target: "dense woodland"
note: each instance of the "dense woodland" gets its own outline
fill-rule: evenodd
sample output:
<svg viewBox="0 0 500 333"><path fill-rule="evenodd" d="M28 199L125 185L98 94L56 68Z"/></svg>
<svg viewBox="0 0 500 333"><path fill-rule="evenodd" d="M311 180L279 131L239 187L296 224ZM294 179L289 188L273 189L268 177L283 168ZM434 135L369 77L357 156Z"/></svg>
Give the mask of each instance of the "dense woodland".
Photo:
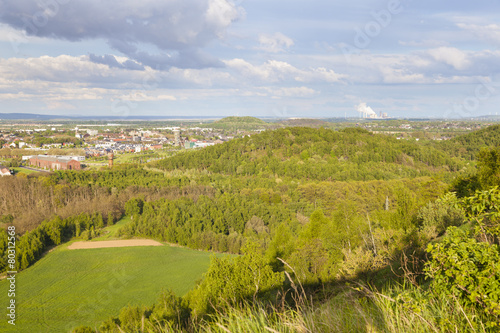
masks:
<svg viewBox="0 0 500 333"><path fill-rule="evenodd" d="M273 130L195 151L187 151L145 166L128 165L95 171L60 171L45 175L6 177L0 179L0 218L3 226L13 224L22 232L18 241L18 270L26 269L51 247L71 239L91 239L126 214L132 220L118 231L121 238L144 237L198 249L239 255L225 258L213 258L210 268L196 288L182 298L166 290L155 304L142 307L127 307L99 327L79 327L76 332L206 331L210 332L281 331L352 331L369 332L369 325L381 331L451 331L469 329L494 332L500 317L499 214L500 154L500 125L492 127L444 142L402 140L353 128L338 131L296 127ZM1 269L6 265L6 232L0 233ZM445 313L448 306L443 300L452 297L463 310ZM411 317L417 322L390 321L399 316ZM451 259L469 256L470 261Z"/></svg>
<svg viewBox="0 0 500 333"><path fill-rule="evenodd" d="M158 168L166 170L185 170L192 169L203 170L226 175L241 175L264 176L271 175L306 180L327 180L336 181L411 178L427 175L444 175L462 168L465 164L459 159L451 157L443 150L388 136L372 134L365 130L357 128L348 128L341 131L295 127L270 131L266 131L260 134L197 151L177 155L171 158L162 160L157 163Z"/></svg>
<svg viewBox="0 0 500 333"><path fill-rule="evenodd" d="M466 160L475 160L476 156L481 149L487 147L497 147L500 140L500 125L494 125L486 128L453 138L447 141L443 141L439 142L438 149L442 149L452 156L460 157Z"/></svg>

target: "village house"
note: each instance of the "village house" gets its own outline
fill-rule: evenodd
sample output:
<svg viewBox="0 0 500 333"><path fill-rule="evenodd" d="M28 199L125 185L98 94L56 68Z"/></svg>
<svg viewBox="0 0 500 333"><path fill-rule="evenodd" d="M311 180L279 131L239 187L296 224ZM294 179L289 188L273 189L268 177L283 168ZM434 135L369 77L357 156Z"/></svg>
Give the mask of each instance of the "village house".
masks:
<svg viewBox="0 0 500 333"><path fill-rule="evenodd" d="M0 165L0 176L10 176L11 174L10 170L7 167Z"/></svg>

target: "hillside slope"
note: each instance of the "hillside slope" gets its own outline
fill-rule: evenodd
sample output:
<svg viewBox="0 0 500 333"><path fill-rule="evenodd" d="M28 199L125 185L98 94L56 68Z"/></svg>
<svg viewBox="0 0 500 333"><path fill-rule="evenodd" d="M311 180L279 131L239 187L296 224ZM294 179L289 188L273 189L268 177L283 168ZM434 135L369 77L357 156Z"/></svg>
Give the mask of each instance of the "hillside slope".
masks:
<svg viewBox="0 0 500 333"><path fill-rule="evenodd" d="M221 129L234 130L250 130L261 129L269 127L269 124L262 120L254 117L242 117L232 116L230 117L226 117L209 124L209 128L210 127Z"/></svg>
<svg viewBox="0 0 500 333"><path fill-rule="evenodd" d="M500 145L500 125L494 125L486 128L463 135L458 136L447 141L438 142L435 147L453 156L460 157L469 160L473 160L481 149L487 147L495 147Z"/></svg>
<svg viewBox="0 0 500 333"><path fill-rule="evenodd" d="M229 175L276 175L282 177L300 178L320 180L361 180L390 179L433 175L457 170L462 166L460 161L433 147L424 147L415 142L400 140L384 135L375 135L362 129L350 128L338 131L297 127L292 127L265 132L196 151L188 151L167 159L156 162L155 166L163 170L188 169L207 170L211 172Z"/></svg>

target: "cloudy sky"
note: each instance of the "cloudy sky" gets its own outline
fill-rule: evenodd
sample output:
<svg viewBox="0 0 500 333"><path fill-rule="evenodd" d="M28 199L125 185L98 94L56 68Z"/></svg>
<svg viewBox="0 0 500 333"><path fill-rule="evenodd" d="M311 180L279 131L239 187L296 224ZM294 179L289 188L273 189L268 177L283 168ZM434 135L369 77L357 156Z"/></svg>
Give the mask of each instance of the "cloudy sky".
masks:
<svg viewBox="0 0 500 333"><path fill-rule="evenodd" d="M129 116L154 115L167 117L248 115L266 117L358 117L357 106L364 102L376 112L385 112L394 117L439 117L458 118L494 114L500 111L500 7L499 0L350 0L142 0L0 0L0 112L24 112L48 114Z"/></svg>

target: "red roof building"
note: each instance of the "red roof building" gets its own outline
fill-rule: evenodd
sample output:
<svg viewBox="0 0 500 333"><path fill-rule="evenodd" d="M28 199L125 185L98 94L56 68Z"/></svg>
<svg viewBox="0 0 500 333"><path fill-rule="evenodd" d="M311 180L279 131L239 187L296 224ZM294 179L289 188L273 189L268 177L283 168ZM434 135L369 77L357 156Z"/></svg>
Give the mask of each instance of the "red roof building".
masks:
<svg viewBox="0 0 500 333"><path fill-rule="evenodd" d="M41 168L55 170L80 170L81 166L80 162L72 159L61 159L56 157L40 156L35 156L30 159L30 165L35 166Z"/></svg>

